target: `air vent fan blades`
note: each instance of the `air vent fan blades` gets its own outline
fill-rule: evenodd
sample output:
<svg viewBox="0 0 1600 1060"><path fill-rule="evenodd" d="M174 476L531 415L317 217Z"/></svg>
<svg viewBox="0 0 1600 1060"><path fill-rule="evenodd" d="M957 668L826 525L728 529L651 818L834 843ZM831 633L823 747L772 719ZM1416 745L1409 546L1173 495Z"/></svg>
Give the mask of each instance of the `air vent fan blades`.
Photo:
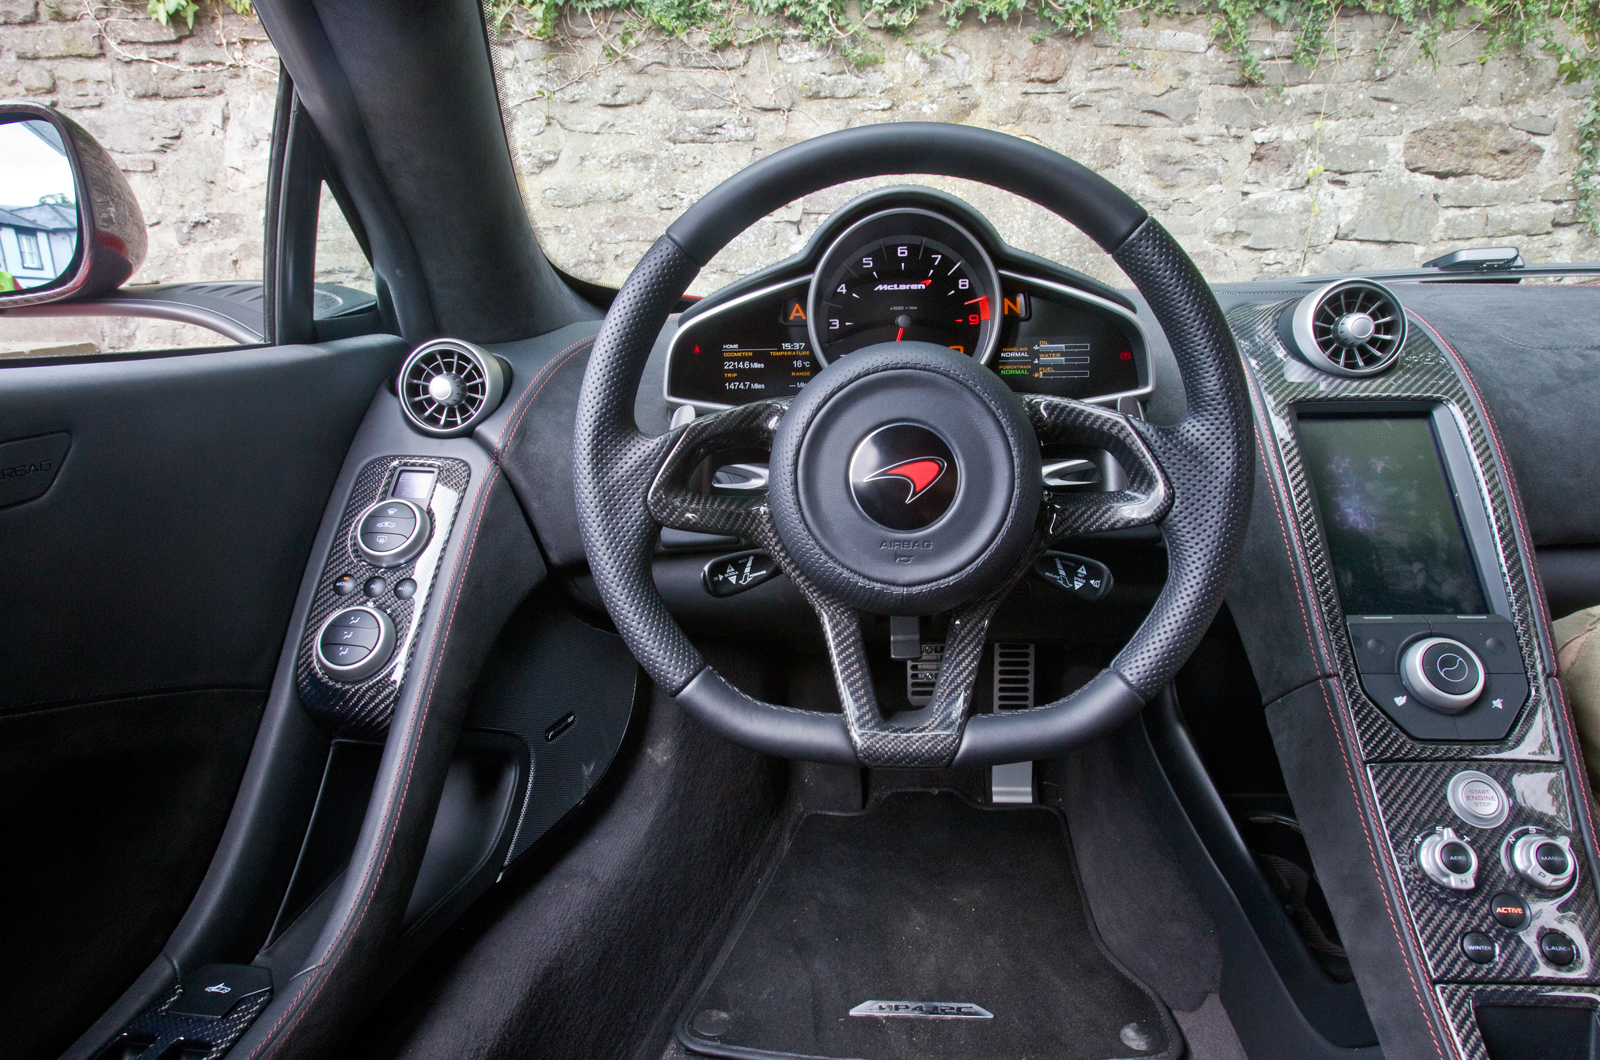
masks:
<svg viewBox="0 0 1600 1060"><path fill-rule="evenodd" d="M1310 293L1285 311L1289 344L1313 367L1339 376L1360 377L1376 375L1391 367L1404 347L1407 330L1405 312L1397 296L1385 286L1369 280L1349 279L1338 281Z"/></svg>
<svg viewBox="0 0 1600 1060"><path fill-rule="evenodd" d="M420 346L408 356L401 369L397 387L402 409L410 423L422 433L438 437L464 435L490 415L502 401L509 378L509 370L499 358L470 343L451 339L438 339Z"/></svg>

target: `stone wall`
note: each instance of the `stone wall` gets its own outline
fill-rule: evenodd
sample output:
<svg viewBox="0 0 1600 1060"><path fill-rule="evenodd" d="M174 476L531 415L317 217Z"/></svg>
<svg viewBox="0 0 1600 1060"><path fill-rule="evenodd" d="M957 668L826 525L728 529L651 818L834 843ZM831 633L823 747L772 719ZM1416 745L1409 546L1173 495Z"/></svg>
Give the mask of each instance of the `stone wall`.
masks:
<svg viewBox="0 0 1600 1060"><path fill-rule="evenodd" d="M1530 49L1481 61L1482 36L1463 32L1445 38L1437 67L1417 57L1417 40L1384 18L1342 16L1315 71L1290 64L1291 39L1263 23L1255 43L1271 83L1245 87L1236 64L1212 42L1206 20L1159 20L1077 40L1044 38L1030 21L964 25L952 34L932 17L907 37L873 36L882 62L853 68L834 52L790 37L715 51L691 40L624 43L621 20L583 17L556 43L531 39L508 24L495 44L513 147L541 240L556 263L584 278L615 285L686 204L755 158L821 132L871 122L914 119L965 122L1026 136L1076 158L1128 189L1172 230L1214 280L1414 265L1454 247L1516 243L1530 262L1594 259L1597 239L1578 221L1570 180L1578 163L1576 124L1588 90L1559 83L1554 60ZM0 0L0 96L34 98L57 105L99 137L126 171L150 222L150 256L134 282L260 277L263 202L277 63L259 22L207 7L194 25L159 26L138 6L77 0ZM1064 223L1000 192L952 181L928 181L971 199L1015 245L1123 283L1114 266ZM735 241L696 282L701 293L797 250L823 217L863 185L827 191L781 210ZM364 283L350 244L335 223L325 234L325 278ZM109 330L98 341L116 349L185 339L178 326L140 324ZM0 340L13 339L20 322L0 321Z"/></svg>

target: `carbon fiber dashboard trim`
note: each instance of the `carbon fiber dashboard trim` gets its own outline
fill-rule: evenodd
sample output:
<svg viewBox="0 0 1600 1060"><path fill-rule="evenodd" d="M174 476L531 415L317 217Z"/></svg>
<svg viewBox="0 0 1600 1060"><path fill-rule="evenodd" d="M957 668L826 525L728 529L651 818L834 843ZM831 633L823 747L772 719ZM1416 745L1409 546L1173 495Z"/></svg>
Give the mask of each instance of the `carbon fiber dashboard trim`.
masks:
<svg viewBox="0 0 1600 1060"><path fill-rule="evenodd" d="M1281 492L1292 564L1310 591L1309 623L1322 671L1337 677L1340 737L1359 759L1378 834L1390 853L1382 872L1384 888L1397 895L1417 955L1450 1038L1450 1055L1488 1060L1472 1007L1483 1001L1528 1004L1547 996L1598 998L1593 947L1600 930L1587 785L1574 771L1573 735L1552 666L1522 518L1489 419L1463 362L1413 313L1409 337L1393 369L1373 378L1345 378L1318 372L1286 351L1278 336L1278 316L1292 301L1238 306L1228 314L1256 396L1258 421L1270 440L1263 453L1274 465L1267 477ZM1494 742L1419 741L1409 736L1365 695L1318 521L1312 489L1301 461L1293 419L1296 403L1315 403L1323 413L1338 402L1374 402L1440 405L1465 444L1475 482L1456 482L1461 491L1476 490L1487 515L1488 547L1499 562L1484 572L1487 594L1515 625L1518 649L1530 684L1530 697L1505 738ZM1571 836L1591 852L1578 854L1578 881L1568 891L1552 896L1516 878L1501 858L1506 837L1531 825ZM1479 860L1477 887L1467 892L1449 892L1426 879L1416 862L1416 841L1440 826L1450 826L1472 846ZM1467 824L1450 809L1445 795L1449 778L1466 768L1493 776L1513 803L1506 822L1486 830ZM1555 927L1579 939L1580 958L1571 971L1558 970L1536 954L1538 935ZM1529 903L1530 923L1515 932L1494 922L1489 899L1502 890L1518 893ZM1459 941L1467 931L1482 931L1498 943L1497 959L1481 966L1464 957Z"/></svg>
<svg viewBox="0 0 1600 1060"><path fill-rule="evenodd" d="M1363 761L1447 759L1452 760L1507 758L1552 761L1561 759L1544 683L1551 676L1533 632L1537 628L1529 581L1502 470L1496 459L1476 403L1445 354L1420 327L1413 329L1395 369L1377 378L1339 378L1312 369L1286 353L1277 335L1277 317L1288 303L1239 307L1228 315L1247 366L1267 404L1273 446L1290 493L1288 500L1298 547L1311 580L1317 618L1334 653L1333 663L1347 690L1361 689L1359 674L1317 520L1314 501L1294 435L1291 406L1300 402L1373 401L1439 402L1447 407L1463 432L1478 474L1478 485L1487 508L1522 658L1532 689L1527 706L1505 740L1492 743L1422 742L1409 737L1363 694L1349 697L1359 739L1358 752Z"/></svg>
<svg viewBox="0 0 1600 1060"><path fill-rule="evenodd" d="M296 661L296 687L305 710L337 736L375 739L386 732L415 646L418 616L425 608L471 474L466 462L449 458L388 456L371 461L358 473L312 601ZM362 558L353 543L354 524L366 508L387 494L396 471L401 467L437 469L438 476L429 505L433 526L431 538L416 558L394 567L376 568ZM337 682L325 673L316 658L317 637L326 619L336 611L359 604L382 609L393 621L397 632L393 660L371 677L356 683ZM359 587L375 576L384 577L386 592L373 599L359 592L339 596L333 585L344 575L352 575ZM395 586L409 577L418 585L409 600L395 596Z"/></svg>
<svg viewBox="0 0 1600 1060"><path fill-rule="evenodd" d="M1487 985L1447 984L1436 987L1436 995L1447 1016L1447 1025L1454 1039L1453 1043L1463 1060L1490 1060L1476 1022L1475 1006L1500 1004L1515 1005L1547 1004L1583 1007L1594 1009L1600 1008L1600 989L1573 984L1545 985L1530 987Z"/></svg>
<svg viewBox="0 0 1600 1060"><path fill-rule="evenodd" d="M1525 979L1590 982L1596 979L1595 962L1583 940L1600 938L1600 909L1592 876L1580 864L1576 883L1558 895L1543 892L1510 873L1501 852L1508 835L1531 826L1572 836L1577 824L1566 779L1559 765L1482 763L1473 768L1496 779L1511 801L1510 813L1503 824L1487 829L1467 825L1448 808L1445 786L1461 766L1453 763L1393 763L1368 766L1368 774L1377 793L1387 843L1398 867L1409 912L1418 929L1434 981L1500 981ZM1446 891L1428 881L1415 860L1416 839L1441 825L1451 826L1474 849L1478 859L1477 887L1469 892ZM1537 947L1539 934L1552 928L1580 939L1578 959L1570 969L1559 969L1540 959ZM1529 922L1517 931L1500 926L1490 915L1490 899L1502 890L1518 893L1528 902ZM1463 933L1474 930L1488 934L1499 946L1499 959L1479 965L1466 958L1458 944Z"/></svg>
<svg viewBox="0 0 1600 1060"><path fill-rule="evenodd" d="M220 1060L273 998L273 990L247 997L224 1017L215 1019L198 1016L169 1015L166 1009L178 999L182 989L175 983L162 997L145 1008L119 1034L136 1040L155 1039L140 1055L165 1056L173 1045L183 1043L182 1060Z"/></svg>

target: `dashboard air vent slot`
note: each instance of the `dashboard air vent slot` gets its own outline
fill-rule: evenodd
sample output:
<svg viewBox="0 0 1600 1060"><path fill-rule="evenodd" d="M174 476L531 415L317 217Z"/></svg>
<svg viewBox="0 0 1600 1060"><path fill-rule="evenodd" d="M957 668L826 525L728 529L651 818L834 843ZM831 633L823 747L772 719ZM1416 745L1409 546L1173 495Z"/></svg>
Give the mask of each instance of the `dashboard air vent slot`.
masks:
<svg viewBox="0 0 1600 1060"><path fill-rule="evenodd" d="M1390 368L1403 349L1407 330L1405 314L1398 297L1386 287L1370 280L1350 279L1338 281L1310 293L1285 310L1286 341L1309 364L1322 371L1342 376L1361 377L1376 375Z"/></svg>
<svg viewBox="0 0 1600 1060"><path fill-rule="evenodd" d="M499 358L470 343L451 339L438 339L420 346L408 356L402 367L398 382L398 393L403 411L411 424L422 433L438 437L464 435L490 415L499 405L506 391L510 371Z"/></svg>

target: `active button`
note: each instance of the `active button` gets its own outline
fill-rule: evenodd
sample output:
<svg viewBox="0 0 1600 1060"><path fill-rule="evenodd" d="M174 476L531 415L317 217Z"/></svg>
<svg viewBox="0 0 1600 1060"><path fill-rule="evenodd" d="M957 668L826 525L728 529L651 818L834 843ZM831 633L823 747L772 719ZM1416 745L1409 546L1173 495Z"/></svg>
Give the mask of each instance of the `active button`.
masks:
<svg viewBox="0 0 1600 1060"><path fill-rule="evenodd" d="M1461 943L1461 950L1468 959L1479 964L1486 964L1492 962L1497 956L1497 945L1494 940L1484 933L1477 931L1471 931L1462 936Z"/></svg>
<svg viewBox="0 0 1600 1060"><path fill-rule="evenodd" d="M1501 892L1492 898L1490 906L1492 916L1499 924L1509 929L1518 930L1525 926L1529 918L1526 901L1520 895L1510 892Z"/></svg>

